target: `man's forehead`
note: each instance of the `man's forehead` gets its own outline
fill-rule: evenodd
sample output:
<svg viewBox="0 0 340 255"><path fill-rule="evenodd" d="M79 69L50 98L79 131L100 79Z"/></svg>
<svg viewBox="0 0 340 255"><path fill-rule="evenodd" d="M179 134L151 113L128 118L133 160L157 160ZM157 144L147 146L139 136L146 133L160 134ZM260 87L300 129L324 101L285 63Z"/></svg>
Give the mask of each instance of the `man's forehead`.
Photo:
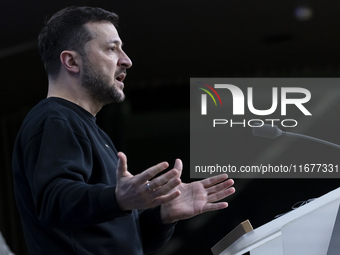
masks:
<svg viewBox="0 0 340 255"><path fill-rule="evenodd" d="M90 22L85 24L86 29L87 28L91 35L93 39L105 40L108 43L122 44L122 43L117 30L113 24L107 21L104 21L100 22Z"/></svg>

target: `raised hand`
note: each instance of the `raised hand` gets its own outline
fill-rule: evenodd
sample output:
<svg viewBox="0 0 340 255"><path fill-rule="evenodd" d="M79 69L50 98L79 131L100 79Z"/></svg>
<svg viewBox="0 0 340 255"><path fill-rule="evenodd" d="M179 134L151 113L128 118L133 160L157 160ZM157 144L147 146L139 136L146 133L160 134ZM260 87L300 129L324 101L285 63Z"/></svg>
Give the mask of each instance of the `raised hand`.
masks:
<svg viewBox="0 0 340 255"><path fill-rule="evenodd" d="M235 182L225 174L216 176L187 184L182 183L175 187L173 191L179 191L180 195L166 203L161 205L161 218L164 224L168 224L180 220L187 219L202 213L222 209L228 207L228 202L216 202L222 199L229 196L235 192L235 188L231 187ZM178 171L182 172L182 163L180 160L176 160L175 167Z"/></svg>
<svg viewBox="0 0 340 255"><path fill-rule="evenodd" d="M119 160L117 170L117 176L116 199L118 204L122 210L143 209L154 207L171 201L180 195L180 191L175 189L181 182L180 177L181 172L175 168L167 172L156 177L155 176L165 170L169 166L167 162L163 162L151 167L139 174L134 176L127 170L127 159L124 153L120 152L118 154Z"/></svg>

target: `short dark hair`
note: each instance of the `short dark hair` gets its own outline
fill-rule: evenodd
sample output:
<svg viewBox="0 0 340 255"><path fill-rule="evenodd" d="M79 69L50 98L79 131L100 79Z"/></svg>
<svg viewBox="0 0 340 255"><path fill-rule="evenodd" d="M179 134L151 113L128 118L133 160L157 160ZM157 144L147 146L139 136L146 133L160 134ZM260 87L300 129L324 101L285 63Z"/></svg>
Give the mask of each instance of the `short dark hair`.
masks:
<svg viewBox="0 0 340 255"><path fill-rule="evenodd" d="M45 68L48 75L53 78L57 77L60 71L60 53L64 50L72 50L76 51L82 55L84 55L84 47L85 43L92 39L90 32L86 29L85 24L91 22L109 21L117 28L118 24L118 15L100 8L90 7L80 7L72 6L63 9L56 13L48 20L38 36L38 49Z"/></svg>

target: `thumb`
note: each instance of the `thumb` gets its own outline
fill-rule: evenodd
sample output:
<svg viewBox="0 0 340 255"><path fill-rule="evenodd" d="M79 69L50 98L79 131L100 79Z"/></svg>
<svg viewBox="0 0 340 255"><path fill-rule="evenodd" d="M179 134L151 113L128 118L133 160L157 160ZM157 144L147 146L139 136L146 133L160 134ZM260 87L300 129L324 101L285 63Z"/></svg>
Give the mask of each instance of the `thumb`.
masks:
<svg viewBox="0 0 340 255"><path fill-rule="evenodd" d="M117 178L126 176L130 174L127 169L127 159L126 155L122 152L119 152L117 155L119 159L118 161L117 168Z"/></svg>

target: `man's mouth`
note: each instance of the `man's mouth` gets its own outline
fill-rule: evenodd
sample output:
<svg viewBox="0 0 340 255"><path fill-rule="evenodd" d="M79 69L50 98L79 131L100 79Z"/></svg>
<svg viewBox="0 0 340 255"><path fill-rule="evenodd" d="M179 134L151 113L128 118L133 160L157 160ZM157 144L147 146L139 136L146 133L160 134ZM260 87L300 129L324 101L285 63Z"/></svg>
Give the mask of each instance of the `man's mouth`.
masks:
<svg viewBox="0 0 340 255"><path fill-rule="evenodd" d="M118 82L123 82L126 76L126 72L122 72L124 73L120 73L120 74L116 76L116 80L120 81Z"/></svg>

